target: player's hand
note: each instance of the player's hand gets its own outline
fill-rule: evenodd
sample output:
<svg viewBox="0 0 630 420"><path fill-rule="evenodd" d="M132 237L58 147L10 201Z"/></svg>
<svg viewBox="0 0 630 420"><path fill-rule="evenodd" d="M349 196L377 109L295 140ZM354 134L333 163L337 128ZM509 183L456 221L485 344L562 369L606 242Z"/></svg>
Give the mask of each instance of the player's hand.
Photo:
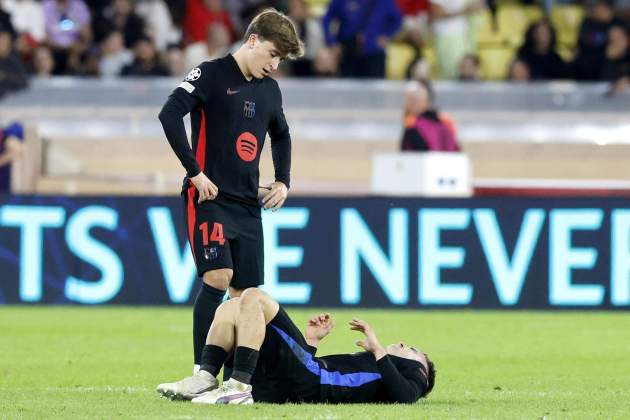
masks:
<svg viewBox="0 0 630 420"><path fill-rule="evenodd" d="M198 203L208 200L213 200L217 197L218 193L218 188L202 171L197 175L191 178L190 179L193 184L199 192L199 196Z"/></svg>
<svg viewBox="0 0 630 420"><path fill-rule="evenodd" d="M334 318L328 313L322 313L321 315L315 316L308 321L305 332L305 337L309 345L317 346L315 345L326 336L327 336L334 326Z"/></svg>
<svg viewBox="0 0 630 420"><path fill-rule="evenodd" d="M365 338L356 342L357 346L361 347L365 350L374 354L376 360L378 360L386 355L386 351L380 343L375 333L368 323L362 320L353 317L353 320L349 322L350 329L361 332L365 335Z"/></svg>
<svg viewBox="0 0 630 420"><path fill-rule="evenodd" d="M281 182L277 181L269 185L269 189L262 199L263 209L271 209L274 211L278 210L284 203L288 195L288 190L285 184ZM260 187L259 190L260 193Z"/></svg>

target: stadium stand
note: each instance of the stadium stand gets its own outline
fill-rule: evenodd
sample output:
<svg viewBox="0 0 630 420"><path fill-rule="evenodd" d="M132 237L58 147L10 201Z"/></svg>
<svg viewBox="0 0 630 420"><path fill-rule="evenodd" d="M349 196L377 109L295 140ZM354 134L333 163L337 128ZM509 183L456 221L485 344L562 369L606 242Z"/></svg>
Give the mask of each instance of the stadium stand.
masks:
<svg viewBox="0 0 630 420"><path fill-rule="evenodd" d="M540 83L523 86L500 83L478 84L443 82L435 84L439 107L454 118L463 150L472 157L475 184L494 179L630 180L630 170L622 157L630 151L627 135L628 123L624 123L624 110L630 108L630 96L606 98L606 84ZM32 90L5 100L0 106L4 119L20 118L39 133L42 143L41 162L35 188L36 192L79 194L161 194L178 192L183 172L164 139L156 115L164 99L177 83L177 79L106 81L67 78L36 82ZM403 83L383 81L370 83L324 80L317 81L283 80L284 103L294 138L293 192L303 194L369 194L370 158L374 153L398 150L402 126L402 101ZM263 180L273 174L269 153L265 152L262 167ZM115 106L121 102L127 103L125 107Z"/></svg>

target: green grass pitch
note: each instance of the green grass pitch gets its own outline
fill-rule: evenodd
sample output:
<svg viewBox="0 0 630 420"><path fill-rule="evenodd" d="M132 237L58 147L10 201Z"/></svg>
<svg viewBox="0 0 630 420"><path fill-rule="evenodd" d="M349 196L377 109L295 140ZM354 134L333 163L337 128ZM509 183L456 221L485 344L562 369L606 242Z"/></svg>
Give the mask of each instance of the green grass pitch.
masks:
<svg viewBox="0 0 630 420"><path fill-rule="evenodd" d="M413 405L309 405L197 406L184 402L172 402L158 397L154 390L157 383L177 380L191 372L190 308L68 307L0 307L0 418L14 419L25 418L151 418L328 419L505 418L537 419L595 418L620 419L630 417L630 314L593 312L519 312L335 310L336 327L320 346L320 354L355 351L358 334L347 330L347 323L354 314L371 322L383 344L401 340L420 347L431 355L438 369L436 386L429 398ZM289 309L290 313L301 326L315 310Z"/></svg>

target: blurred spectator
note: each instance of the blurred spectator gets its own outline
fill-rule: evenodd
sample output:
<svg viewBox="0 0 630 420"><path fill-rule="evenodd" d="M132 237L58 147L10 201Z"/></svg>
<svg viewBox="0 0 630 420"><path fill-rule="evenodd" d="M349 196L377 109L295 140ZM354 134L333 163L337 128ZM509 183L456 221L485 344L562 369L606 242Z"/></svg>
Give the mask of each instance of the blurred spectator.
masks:
<svg viewBox="0 0 630 420"><path fill-rule="evenodd" d="M401 142L401 151L445 151L456 152L460 150L456 139L454 126L451 120L438 113L433 106L433 92L428 83L423 81L409 82L405 94L405 128Z"/></svg>
<svg viewBox="0 0 630 420"><path fill-rule="evenodd" d="M113 31L118 31L123 34L125 47L130 48L136 44L138 40L145 36L145 22L135 11L135 4L130 0L113 0L110 6L105 8L101 15L95 17L93 25L96 42L101 42Z"/></svg>
<svg viewBox="0 0 630 420"><path fill-rule="evenodd" d="M92 39L92 34L90 25L91 17L88 9L83 0L43 0L43 6L46 28L47 42L53 53L56 65L55 74L62 74L71 73L78 68L80 56L88 47Z"/></svg>
<svg viewBox="0 0 630 420"><path fill-rule="evenodd" d="M46 32L44 14L42 4L33 0L1 0L2 9L10 14L12 23L18 35L19 43L26 43L31 46L35 47L35 44L41 43L45 40ZM22 36L26 39L21 40Z"/></svg>
<svg viewBox="0 0 630 420"><path fill-rule="evenodd" d="M53 72L55 65L53 55L50 49L43 45L38 47L34 50L32 63L34 76L42 78L46 78L51 76Z"/></svg>
<svg viewBox="0 0 630 420"><path fill-rule="evenodd" d="M6 10L0 8L0 30L9 32L10 33L13 38L17 35L11 19L11 15L5 11Z"/></svg>
<svg viewBox="0 0 630 420"><path fill-rule="evenodd" d="M175 43L179 43L181 39L181 31L175 28L173 21L168 8L163 0L138 0L136 9L139 16L143 18L147 26L146 30L148 35L153 39L156 46L159 51L166 51L168 46Z"/></svg>
<svg viewBox="0 0 630 420"><path fill-rule="evenodd" d="M616 25L609 28L608 41L605 52L605 56L606 60L602 72L602 79L613 83L625 77L630 77L630 36L627 27Z"/></svg>
<svg viewBox="0 0 630 420"><path fill-rule="evenodd" d="M177 44L173 44L168 47L166 52L165 59L165 63L168 70L170 76L179 77L177 78L182 78L194 67L188 68L186 67L184 54ZM199 64L198 62L195 66Z"/></svg>
<svg viewBox="0 0 630 420"><path fill-rule="evenodd" d="M610 2L606 0L596 0L590 8L587 16L584 20L579 31L578 42L578 52L573 64L574 72L574 77L578 80L599 80L605 63L605 53L609 30L612 26L622 24L619 20L614 17L614 11Z"/></svg>
<svg viewBox="0 0 630 420"><path fill-rule="evenodd" d="M333 50L328 48L321 48L317 53L316 57L312 64L313 64L313 70L317 75L321 77L326 76L335 76L337 71L338 63L338 58Z"/></svg>
<svg viewBox="0 0 630 420"><path fill-rule="evenodd" d="M4 30L0 30L0 98L10 92L17 91L26 88L27 84L28 76L26 69L17 55L14 49L12 34L8 31Z"/></svg>
<svg viewBox="0 0 630 420"><path fill-rule="evenodd" d="M190 44L185 50L184 57L185 67L189 70L199 65L200 63L223 57L229 52L231 43L229 30L222 23L214 23L208 27L207 40Z"/></svg>
<svg viewBox="0 0 630 420"><path fill-rule="evenodd" d="M292 75L298 77L313 76L317 73L314 67L314 61L316 60L318 53L324 46L324 40L323 31L321 23L318 19L310 17L308 7L305 0L289 0L289 16L295 24L297 31L305 46L304 56L299 59L291 61L290 66Z"/></svg>
<svg viewBox="0 0 630 420"><path fill-rule="evenodd" d="M23 126L19 123L15 122L4 128L0 128L0 193L9 193L11 186L11 169L12 163L16 161L22 154L23 148L24 133Z"/></svg>
<svg viewBox="0 0 630 420"><path fill-rule="evenodd" d="M123 68L133 62L133 55L131 51L125 48L123 34L118 31L113 31L101 42L101 60L99 64L99 74L104 77L112 77L119 76L121 73Z"/></svg>
<svg viewBox="0 0 630 420"><path fill-rule="evenodd" d="M616 12L619 18L625 22L626 24L630 24L630 0L615 0L615 4L614 2Z"/></svg>
<svg viewBox="0 0 630 420"><path fill-rule="evenodd" d="M430 0L430 9L435 46L441 77L447 79L454 79L457 75L459 65L465 55L475 51L474 39L472 35L472 28L469 21L469 17L485 9L486 5L485 0Z"/></svg>
<svg viewBox="0 0 630 420"><path fill-rule="evenodd" d="M509 64L508 77L509 81L518 83L529 82L531 78L530 70L526 62L519 59L515 59Z"/></svg>
<svg viewBox="0 0 630 420"><path fill-rule="evenodd" d="M459 66L459 70L458 79L461 81L481 81L480 72L480 59L478 55L474 54L466 54L462 60Z"/></svg>
<svg viewBox="0 0 630 420"><path fill-rule="evenodd" d="M132 63L124 67L121 73L122 76L147 77L148 76L168 76L169 74L168 70L159 62L157 53L154 45L150 38L146 37L141 37L136 43L133 48L134 60Z"/></svg>
<svg viewBox="0 0 630 420"><path fill-rule="evenodd" d="M184 15L185 13L185 2L181 0L164 0L168 8L174 23L175 27L181 29ZM229 3L235 3L240 4L240 2L247 0L228 0Z"/></svg>
<svg viewBox="0 0 630 420"><path fill-rule="evenodd" d="M391 39L398 31L401 25L402 19L401 13L393 0L332 0L323 19L324 31L327 44L334 52L340 61L340 72L343 77L374 78L385 78L385 50Z"/></svg>
<svg viewBox="0 0 630 420"><path fill-rule="evenodd" d="M403 22L401 31L398 37L403 41L408 43L414 47L418 53L421 49L423 45L423 41L427 36L429 25L429 13L430 7L429 0L397 0L397 4L403 15Z"/></svg>
<svg viewBox="0 0 630 420"><path fill-rule="evenodd" d="M232 0L228 0L223 3L225 9L229 14L233 24L237 33L243 33L251 19L249 15L250 11L260 6L262 0L240 0L236 1Z"/></svg>
<svg viewBox="0 0 630 420"><path fill-rule="evenodd" d="M100 74L100 69L101 53L100 48L95 46L91 46L82 54L78 69L76 75L80 76L91 77L98 77Z"/></svg>
<svg viewBox="0 0 630 420"><path fill-rule="evenodd" d="M215 23L221 23L227 28L230 34L230 42L236 41L237 37L234 27L229 14L222 6L221 0L186 0L186 10L183 22L183 40L185 45L206 40L208 32L208 27Z"/></svg>
<svg viewBox="0 0 630 420"><path fill-rule="evenodd" d="M541 20L530 25L526 32L524 42L517 52L517 57L528 65L530 72L530 77L532 80L551 79L560 79L568 76L567 65L556 51L556 32L548 20Z"/></svg>

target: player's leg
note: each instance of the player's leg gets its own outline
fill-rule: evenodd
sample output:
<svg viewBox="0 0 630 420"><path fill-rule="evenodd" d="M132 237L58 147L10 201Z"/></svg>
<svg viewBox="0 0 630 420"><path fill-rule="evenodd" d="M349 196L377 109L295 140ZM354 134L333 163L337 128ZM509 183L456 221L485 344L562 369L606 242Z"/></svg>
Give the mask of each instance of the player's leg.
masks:
<svg viewBox="0 0 630 420"><path fill-rule="evenodd" d="M239 314L239 298L233 298L220 305L215 314L213 322L207 335L207 339L202 353L200 370L204 370L217 377L228 356L234 349L236 342L236 326Z"/></svg>
<svg viewBox="0 0 630 420"><path fill-rule="evenodd" d="M230 298L240 296L241 292L248 288L261 286L264 282L264 241L260 209L254 209L238 204L230 206L235 220L235 224L238 228L235 237L231 239L230 244L234 274L229 289ZM234 364L233 352L230 357L224 365L223 380L228 380L231 376Z"/></svg>
<svg viewBox="0 0 630 420"><path fill-rule="evenodd" d="M217 309L224 299L225 294L233 275L233 269L215 269L217 270L206 271L203 275L203 282L196 297L193 308L193 335L194 361L195 367L199 366L201 362L201 355L207 338L208 332L213 321Z"/></svg>
<svg viewBox="0 0 630 420"><path fill-rule="evenodd" d="M235 298L220 305L215 314L213 323L207 335L207 339L200 360L200 368L191 376L174 383L164 383L157 386L157 392L163 396L177 400L190 400L218 387L217 376L227 356L228 352L232 350L235 344L235 331L239 309L239 299Z"/></svg>
<svg viewBox="0 0 630 420"><path fill-rule="evenodd" d="M194 399L193 403L240 404L253 404L251 380L258 361L259 351L265 338L266 325L274 319L279 311L279 304L264 292L256 288L249 288L243 292L238 300L238 316L236 320L236 340L237 346L235 350L234 370L230 379L226 381L216 390ZM223 334L217 326L217 335L212 330L208 342L213 342L216 336L227 348L230 335ZM218 322L218 319L213 324L213 329Z"/></svg>
<svg viewBox="0 0 630 420"><path fill-rule="evenodd" d="M229 237L230 215L223 204L218 202L205 202L201 204L197 203L197 192L193 185L185 197L186 209L186 223L189 241L196 265L198 274L203 280L195 300L193 308L193 343L195 372L199 367L202 353L210 326L217 308L223 300L226 291L233 277L233 267Z"/></svg>

